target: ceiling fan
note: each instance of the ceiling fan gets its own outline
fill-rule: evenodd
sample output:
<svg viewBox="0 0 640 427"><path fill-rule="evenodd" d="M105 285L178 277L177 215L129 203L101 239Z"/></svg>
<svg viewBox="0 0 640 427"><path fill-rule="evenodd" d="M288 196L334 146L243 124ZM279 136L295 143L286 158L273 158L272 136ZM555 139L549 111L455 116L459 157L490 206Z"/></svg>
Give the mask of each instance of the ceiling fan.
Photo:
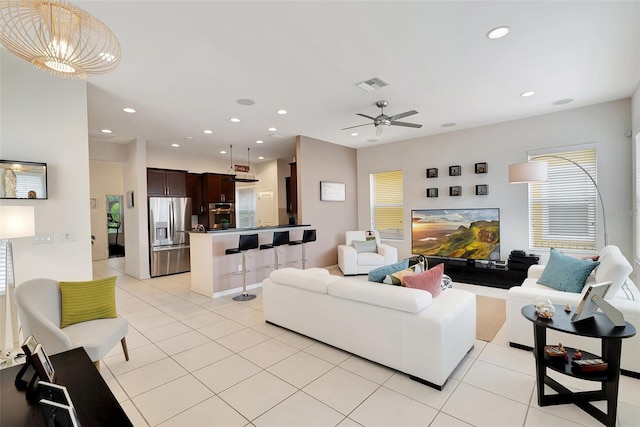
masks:
<svg viewBox="0 0 640 427"><path fill-rule="evenodd" d="M417 128L422 128L421 124L396 121L399 119L419 113L417 111L413 110L391 116L384 115L384 108L388 106L388 101L384 100L376 101L375 105L381 109L381 114L376 117L372 117L358 112L357 115L373 120L373 123L370 123L343 128L342 130L345 130L372 124L376 127L376 136L381 135L385 129L392 125Z"/></svg>

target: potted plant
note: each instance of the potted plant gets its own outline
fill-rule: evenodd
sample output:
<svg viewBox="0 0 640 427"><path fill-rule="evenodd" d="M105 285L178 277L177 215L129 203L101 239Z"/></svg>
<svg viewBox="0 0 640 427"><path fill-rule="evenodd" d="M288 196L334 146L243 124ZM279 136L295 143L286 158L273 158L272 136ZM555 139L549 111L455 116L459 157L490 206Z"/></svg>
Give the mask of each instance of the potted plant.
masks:
<svg viewBox="0 0 640 427"><path fill-rule="evenodd" d="M223 218L222 220L221 218L221 223L222 229L228 229L229 227L229 220L225 218Z"/></svg>

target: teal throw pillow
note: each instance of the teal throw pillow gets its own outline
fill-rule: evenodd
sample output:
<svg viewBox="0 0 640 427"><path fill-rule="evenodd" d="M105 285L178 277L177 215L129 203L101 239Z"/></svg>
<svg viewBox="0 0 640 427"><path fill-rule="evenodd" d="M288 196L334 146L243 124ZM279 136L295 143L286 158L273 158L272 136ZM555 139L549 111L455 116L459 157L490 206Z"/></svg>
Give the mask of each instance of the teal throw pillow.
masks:
<svg viewBox="0 0 640 427"><path fill-rule="evenodd" d="M551 248L549 261L537 282L539 284L545 285L561 291L577 293L581 293L587 279L590 274L600 263L596 261L580 259L563 254L554 248Z"/></svg>
<svg viewBox="0 0 640 427"><path fill-rule="evenodd" d="M377 248L376 241L374 240L358 241L360 240L353 240L352 242L353 246L358 253L363 253L367 252L372 253L377 253Z"/></svg>
<svg viewBox="0 0 640 427"><path fill-rule="evenodd" d="M408 259L406 259L397 263L379 267L375 269L370 271L368 277L368 281L382 283L385 277L398 271L404 270L408 268Z"/></svg>

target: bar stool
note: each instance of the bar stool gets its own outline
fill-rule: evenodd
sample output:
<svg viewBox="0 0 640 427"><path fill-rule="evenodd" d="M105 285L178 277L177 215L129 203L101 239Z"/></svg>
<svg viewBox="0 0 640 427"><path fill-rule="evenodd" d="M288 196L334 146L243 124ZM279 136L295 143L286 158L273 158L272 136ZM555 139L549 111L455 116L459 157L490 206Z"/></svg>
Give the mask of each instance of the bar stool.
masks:
<svg viewBox="0 0 640 427"><path fill-rule="evenodd" d="M275 258L275 262L273 267L278 270L280 265L278 259L278 247L284 245L289 245L289 230L285 231L277 231L273 233L273 240L271 244L264 244L260 245L260 250L274 249ZM271 265L267 265L266 268L271 268Z"/></svg>
<svg viewBox="0 0 640 427"><path fill-rule="evenodd" d="M302 264L302 268L305 269L306 267L306 261L307 261L305 253L305 249L306 243L308 243L316 241L316 229L312 229L308 230L304 230L303 235L301 240L289 241L289 245L302 245L302 258L301 260Z"/></svg>
<svg viewBox="0 0 640 427"><path fill-rule="evenodd" d="M230 248L225 250L225 254L228 255L242 253L242 275L243 289L242 294L232 298L237 301L247 301L256 298L256 295L248 294L246 290L246 272L248 271L246 267L246 252L249 250L258 248L258 234L252 234L248 235L239 235L239 243L237 248Z"/></svg>

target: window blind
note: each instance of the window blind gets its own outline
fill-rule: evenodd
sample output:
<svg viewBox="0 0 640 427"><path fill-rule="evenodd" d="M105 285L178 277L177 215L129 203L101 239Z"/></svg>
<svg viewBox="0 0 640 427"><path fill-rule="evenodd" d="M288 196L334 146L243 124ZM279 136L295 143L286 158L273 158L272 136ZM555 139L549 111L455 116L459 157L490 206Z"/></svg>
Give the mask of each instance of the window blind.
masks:
<svg viewBox="0 0 640 427"><path fill-rule="evenodd" d="M590 145L577 149L530 154L529 160L545 161L548 165L548 181L529 184L529 225L530 243L532 248L560 248L595 251L597 240L597 193L594 185L582 169L566 159L576 162L590 174L596 182L596 148Z"/></svg>
<svg viewBox="0 0 640 427"><path fill-rule="evenodd" d="M403 172L400 170L370 174L370 196L371 230L378 230L382 239L395 240L403 240Z"/></svg>

